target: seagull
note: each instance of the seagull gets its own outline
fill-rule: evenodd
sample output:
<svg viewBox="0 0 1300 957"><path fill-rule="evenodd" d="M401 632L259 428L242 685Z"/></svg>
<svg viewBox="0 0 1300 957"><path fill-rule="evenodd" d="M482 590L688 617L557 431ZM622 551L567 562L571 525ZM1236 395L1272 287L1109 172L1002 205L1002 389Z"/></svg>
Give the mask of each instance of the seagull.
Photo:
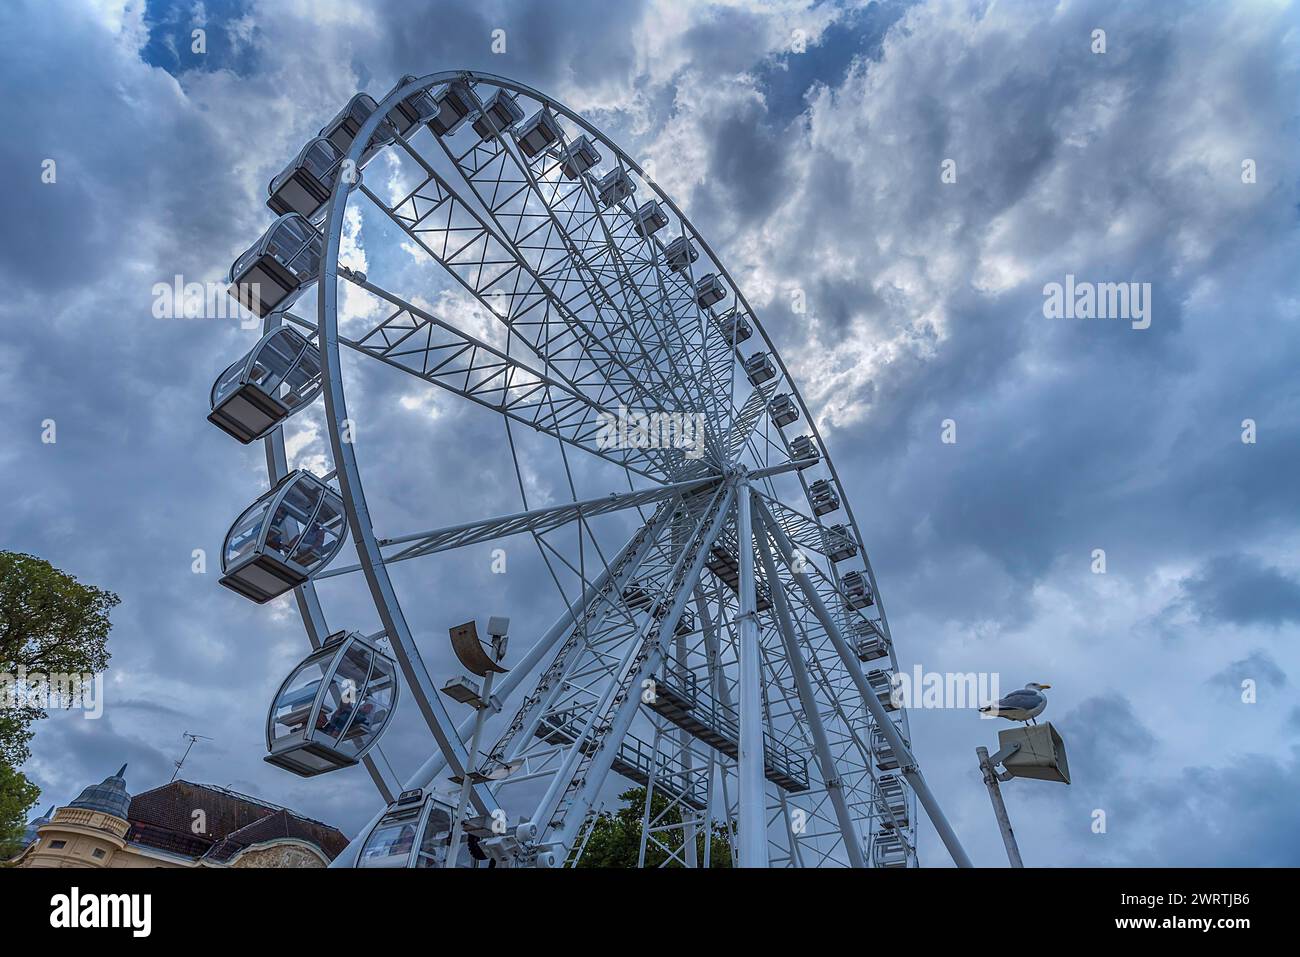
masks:
<svg viewBox="0 0 1300 957"><path fill-rule="evenodd" d="M1047 698L1042 692L1052 686L1050 684L1029 682L1024 689L1012 692L992 705L980 707L979 711L995 717L1001 717L1014 721L1022 721L1027 723L1031 720L1036 724L1036 716L1043 712L1047 704Z"/></svg>

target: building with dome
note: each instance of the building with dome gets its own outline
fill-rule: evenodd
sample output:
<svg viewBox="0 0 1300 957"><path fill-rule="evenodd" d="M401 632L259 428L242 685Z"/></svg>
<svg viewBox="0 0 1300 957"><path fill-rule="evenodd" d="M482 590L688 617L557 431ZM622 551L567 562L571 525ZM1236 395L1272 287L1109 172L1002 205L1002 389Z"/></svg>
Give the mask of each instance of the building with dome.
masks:
<svg viewBox="0 0 1300 957"><path fill-rule="evenodd" d="M238 867L325 867L347 845L347 838L335 828L285 809L223 788L178 780L133 797L127 790L125 764L116 773L83 789L75 800L33 820L27 827L32 840L12 863L18 867L63 868Z"/></svg>
<svg viewBox="0 0 1300 957"><path fill-rule="evenodd" d="M55 806L50 806L45 813L32 820L26 825L21 842L24 848L31 844L37 838L39 828L49 822L54 814Z"/></svg>

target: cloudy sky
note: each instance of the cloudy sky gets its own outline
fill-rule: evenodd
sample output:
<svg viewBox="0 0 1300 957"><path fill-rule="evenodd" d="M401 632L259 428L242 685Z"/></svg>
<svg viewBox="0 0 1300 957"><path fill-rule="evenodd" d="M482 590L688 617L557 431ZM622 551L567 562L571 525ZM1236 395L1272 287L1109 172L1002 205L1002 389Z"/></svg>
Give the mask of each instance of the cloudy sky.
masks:
<svg viewBox="0 0 1300 957"><path fill-rule="evenodd" d="M227 524L265 485L260 449L241 449L204 421L212 377L254 340L234 322L154 319L152 287L177 275L213 281L266 225L265 182L359 88L380 96L402 75L468 67L517 78L585 114L653 170L740 282L815 411L868 543L905 669L999 672L1005 687L1051 682L1049 714L1067 740L1074 785L1013 781L1005 791L1027 864L1300 865L1300 481L1300 232L1300 16L1290 3L947 3L429 2L17 0L0 8L0 85L10 93L0 152L0 278L1 547L31 552L118 594L103 719L61 713L41 724L27 772L56 804L129 761L132 791L166 782L188 729L210 736L191 755L183 776L255 794L355 831L378 803L362 769L304 781L263 763L262 720L273 689L307 646L291 601L257 608L190 569L196 547L215 557ZM370 432L363 462L379 513L429 526L518 509L519 494L499 423L387 377L360 372L348 395ZM422 635L499 609L526 623L547 615L535 550L519 549L513 573L492 579L484 555L398 572ZM920 761L977 864L1004 862L972 751L997 729L964 710L916 710L911 722ZM1078 281L1150 283L1151 324L1044 318L1044 285ZM385 748L408 771L428 741L404 713ZM325 438L308 415L291 448L300 463L324 462ZM331 594L330 617L373 623L362 594ZM920 834L922 863L948 862L928 824ZM525 478L543 499L561 477L538 470ZM194 28L207 30L207 53L190 52ZM40 441L46 419L58 424L55 444ZM792 310L792 290L804 290L807 312Z"/></svg>

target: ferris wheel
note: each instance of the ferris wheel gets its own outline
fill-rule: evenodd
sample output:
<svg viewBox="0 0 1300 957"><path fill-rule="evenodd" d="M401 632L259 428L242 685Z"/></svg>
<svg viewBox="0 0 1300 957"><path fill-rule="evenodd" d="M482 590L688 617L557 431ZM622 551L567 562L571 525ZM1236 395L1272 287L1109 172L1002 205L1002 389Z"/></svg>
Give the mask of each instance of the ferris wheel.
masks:
<svg viewBox="0 0 1300 957"><path fill-rule="evenodd" d="M547 96L506 78L463 71L404 78L380 101L358 93L271 183L267 204L279 217L230 269L231 294L265 320L263 338L215 380L209 420L243 443L263 441L271 486L232 525L222 550L222 584L259 603L293 591L313 650L280 686L267 717L268 762L308 777L363 763L384 805L334 866L575 866L620 778L644 788L640 863L707 867L718 853L740 866L916 866L917 798L958 864L969 864L913 759L906 713L892 693L897 661L882 599L844 488L797 386L744 295L701 234L640 166L588 121ZM379 365L494 418L519 491L519 508L424 529L386 527L367 502L396 477L358 463L369 431L350 418L345 370ZM518 655L505 656L505 623L492 626L492 651L465 625L455 651L483 683L426 668L397 569L505 540L535 543L561 609L554 621L514 625ZM431 741L424 764L399 774L380 742L399 704L412 699ZM295 416L322 400L334 467L323 475L290 460ZM352 589L373 603L378 623L327 621L328 592ZM539 483L564 494L539 503Z"/></svg>

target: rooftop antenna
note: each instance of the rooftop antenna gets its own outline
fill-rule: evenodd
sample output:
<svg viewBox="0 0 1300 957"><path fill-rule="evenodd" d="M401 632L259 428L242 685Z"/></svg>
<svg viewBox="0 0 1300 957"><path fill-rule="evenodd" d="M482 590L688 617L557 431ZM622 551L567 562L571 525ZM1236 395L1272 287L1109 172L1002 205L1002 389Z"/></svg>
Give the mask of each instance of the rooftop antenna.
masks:
<svg viewBox="0 0 1300 957"><path fill-rule="evenodd" d="M179 760L174 762L175 770L170 780L174 781L182 768L184 763L193 747L198 740L213 740L213 738L188 731L184 731L183 735L189 742L184 753Z"/></svg>

